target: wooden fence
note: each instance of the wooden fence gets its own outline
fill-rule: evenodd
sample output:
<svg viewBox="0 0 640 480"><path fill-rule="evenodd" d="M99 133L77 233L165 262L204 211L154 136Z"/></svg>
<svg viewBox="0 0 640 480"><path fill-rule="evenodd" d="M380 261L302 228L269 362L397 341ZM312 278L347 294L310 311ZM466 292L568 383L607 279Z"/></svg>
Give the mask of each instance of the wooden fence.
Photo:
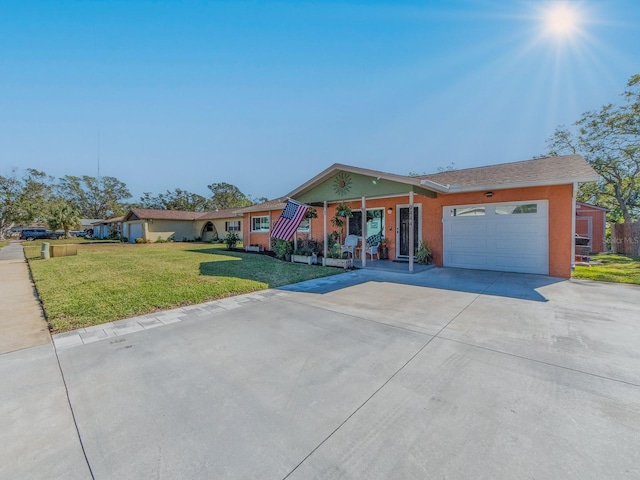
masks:
<svg viewBox="0 0 640 480"><path fill-rule="evenodd" d="M640 222L625 224L611 224L611 240L612 252L620 254L640 256Z"/></svg>

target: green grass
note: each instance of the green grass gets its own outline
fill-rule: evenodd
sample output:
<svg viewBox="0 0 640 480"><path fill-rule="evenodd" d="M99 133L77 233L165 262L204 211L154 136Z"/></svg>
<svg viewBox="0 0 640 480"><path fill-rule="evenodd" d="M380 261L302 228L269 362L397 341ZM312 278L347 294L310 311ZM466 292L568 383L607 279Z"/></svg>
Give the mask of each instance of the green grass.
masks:
<svg viewBox="0 0 640 480"><path fill-rule="evenodd" d="M8 245L9 243L9 242L4 240L0 240L0 248L1 248Z"/></svg>
<svg viewBox="0 0 640 480"><path fill-rule="evenodd" d="M267 256L226 251L223 245L211 245L180 243L133 245L129 244L78 245L78 256L62 257L40 260L40 247L29 242L25 250L48 319L54 332L61 332L152 312L275 287L340 273L339 269L288 263Z"/></svg>
<svg viewBox="0 0 640 480"><path fill-rule="evenodd" d="M573 278L586 279L609 282L640 284L640 257L631 257L619 255L593 255L591 258L592 262L597 262L602 264L595 264L591 266L577 266L572 276Z"/></svg>

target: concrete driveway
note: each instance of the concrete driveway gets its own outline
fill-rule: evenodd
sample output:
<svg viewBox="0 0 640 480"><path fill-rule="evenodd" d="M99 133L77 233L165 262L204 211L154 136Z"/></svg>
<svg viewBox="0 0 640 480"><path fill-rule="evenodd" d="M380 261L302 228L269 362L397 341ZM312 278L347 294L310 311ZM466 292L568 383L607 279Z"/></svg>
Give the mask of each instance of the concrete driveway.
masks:
<svg viewBox="0 0 640 480"><path fill-rule="evenodd" d="M176 311L55 338L58 358L87 462L95 478L258 478L263 479L388 478L640 478L640 287L562 280L538 276L446 269L437 269L414 275L359 271L272 291Z"/></svg>

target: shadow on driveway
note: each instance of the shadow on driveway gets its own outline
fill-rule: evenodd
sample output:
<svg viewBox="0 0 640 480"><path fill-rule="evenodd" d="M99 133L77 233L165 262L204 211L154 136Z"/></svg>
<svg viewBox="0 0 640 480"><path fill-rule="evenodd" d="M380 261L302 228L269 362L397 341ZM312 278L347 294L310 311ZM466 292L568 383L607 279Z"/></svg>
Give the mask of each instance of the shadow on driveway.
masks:
<svg viewBox="0 0 640 480"><path fill-rule="evenodd" d="M426 287L455 291L513 298L542 302L549 300L537 290L547 286L566 281L566 279L538 275L449 268L437 268L420 273L412 274L366 270L355 270L339 275L317 279L281 287L281 290L307 293L324 294L345 288L368 282L383 282Z"/></svg>

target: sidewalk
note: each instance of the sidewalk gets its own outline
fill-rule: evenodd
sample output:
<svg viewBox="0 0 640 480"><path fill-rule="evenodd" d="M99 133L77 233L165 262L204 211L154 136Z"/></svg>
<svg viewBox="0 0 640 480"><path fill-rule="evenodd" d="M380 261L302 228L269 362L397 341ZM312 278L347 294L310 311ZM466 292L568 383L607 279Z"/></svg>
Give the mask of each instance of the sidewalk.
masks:
<svg viewBox="0 0 640 480"><path fill-rule="evenodd" d="M19 242L12 242L7 246L0 249L0 354L51 342L47 324L44 318L40 304L36 297L33 283L31 281L27 265L24 256L22 247Z"/></svg>
<svg viewBox="0 0 640 480"><path fill-rule="evenodd" d="M21 245L16 242L0 249L0 385L0 446L0 478L49 478L82 479L91 478L78 436L67 397L66 390L51 338L31 281Z"/></svg>

